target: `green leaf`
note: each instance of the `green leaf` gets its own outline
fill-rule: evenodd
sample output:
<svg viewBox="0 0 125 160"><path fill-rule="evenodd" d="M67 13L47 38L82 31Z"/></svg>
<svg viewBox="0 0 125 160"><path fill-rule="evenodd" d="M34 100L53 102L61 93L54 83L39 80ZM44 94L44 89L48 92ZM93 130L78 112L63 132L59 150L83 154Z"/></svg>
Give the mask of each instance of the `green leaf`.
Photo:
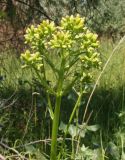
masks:
<svg viewBox="0 0 125 160"><path fill-rule="evenodd" d="M61 121L59 128L59 130L63 130L61 131L65 132L66 128L67 125L65 124Z"/></svg>
<svg viewBox="0 0 125 160"><path fill-rule="evenodd" d="M83 152L87 151L88 147L85 147L84 143L81 148L82 153Z"/></svg>
<svg viewBox="0 0 125 160"><path fill-rule="evenodd" d="M99 130L100 126L98 125L92 125L90 126L86 126L86 127L89 131L93 131L94 132L98 130Z"/></svg>
<svg viewBox="0 0 125 160"><path fill-rule="evenodd" d="M34 154L36 152L36 148L32 145L27 145L29 146L25 146L26 152L29 154Z"/></svg>
<svg viewBox="0 0 125 160"><path fill-rule="evenodd" d="M120 156L118 148L113 142L109 142L108 151L112 156L114 158L117 160L119 160L120 158ZM122 160L124 160L124 159L120 159Z"/></svg>
<svg viewBox="0 0 125 160"><path fill-rule="evenodd" d="M85 129L81 131L80 132L80 137L84 138L87 130Z"/></svg>
<svg viewBox="0 0 125 160"><path fill-rule="evenodd" d="M49 106L48 110L50 114L51 119L53 120L54 116L54 114L50 107Z"/></svg>
<svg viewBox="0 0 125 160"><path fill-rule="evenodd" d="M36 157L34 160L47 160L43 154L42 153L41 154L39 150L32 145L27 145L29 146L25 146L25 148L27 153Z"/></svg>
<svg viewBox="0 0 125 160"><path fill-rule="evenodd" d="M69 127L69 131L68 129L69 134L73 137L77 136L79 134L80 130L78 127L71 124Z"/></svg>

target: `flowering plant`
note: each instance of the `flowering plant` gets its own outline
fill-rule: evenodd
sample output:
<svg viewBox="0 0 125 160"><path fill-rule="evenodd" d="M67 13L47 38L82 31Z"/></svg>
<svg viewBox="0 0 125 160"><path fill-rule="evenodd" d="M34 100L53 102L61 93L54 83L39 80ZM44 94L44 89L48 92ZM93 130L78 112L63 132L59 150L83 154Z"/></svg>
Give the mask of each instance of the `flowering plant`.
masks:
<svg viewBox="0 0 125 160"><path fill-rule="evenodd" d="M48 108L53 122L52 133L52 137L51 152L50 159L55 160L57 155L57 138L59 121L60 113L60 109L62 96L73 88L78 81L80 85L80 90L78 95L78 99L72 113L69 122L70 125L76 110L79 106L82 96L86 89L86 84L90 83L92 79L92 68L99 68L101 63L100 59L100 55L98 52L99 43L97 40L97 35L89 31L85 24L85 19L79 16L81 15L77 15L75 16L67 16L62 18L59 26L55 26L54 22L50 22L47 20L43 20L42 23L35 27L33 25L26 30L25 43L29 45L30 49L25 52L26 53L21 54L21 58L24 63L23 68L28 67L33 68L40 82L44 87L46 89L46 93L48 98ZM55 78L51 79L49 84L46 82L50 79L47 73L47 69L48 65L50 67L51 73ZM50 98L49 94L53 94L56 98L54 107L52 107ZM55 59L51 58L55 56Z"/></svg>

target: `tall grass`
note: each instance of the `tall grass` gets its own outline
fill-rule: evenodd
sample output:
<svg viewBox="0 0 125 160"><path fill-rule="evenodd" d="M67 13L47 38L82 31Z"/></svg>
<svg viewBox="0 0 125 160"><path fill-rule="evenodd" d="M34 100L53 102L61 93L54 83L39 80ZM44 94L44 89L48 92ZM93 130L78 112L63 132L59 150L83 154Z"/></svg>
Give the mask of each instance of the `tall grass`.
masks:
<svg viewBox="0 0 125 160"><path fill-rule="evenodd" d="M49 141L46 140L42 141L39 140L43 139L49 139L50 135L50 122L48 116L48 114L46 108L46 100L44 96L44 92L39 84L37 84L34 73L33 74L31 70L22 70L21 67L21 63L18 57L10 51L10 52L5 53L1 53L0 62L0 78L1 76L0 83L0 136L1 142L0 153L4 155L5 157L9 159L13 159L13 154L15 154L20 157L14 150L11 150L11 148L15 148L17 146L21 146L26 143L33 141L38 141L40 142L36 142L35 146L40 143L41 144L38 148L30 147L18 147L18 150L20 150L22 154L22 155L27 154L27 156L30 155L34 155L37 153L37 157L41 156L42 158L42 155L39 151L39 149L46 151L48 146L47 147L46 143L50 143L50 139ZM12 147L8 148L7 146L2 146L2 142L6 144L7 143ZM8 156L10 151L10 157ZM38 91L40 95L37 93Z"/></svg>
<svg viewBox="0 0 125 160"><path fill-rule="evenodd" d="M101 77L100 80L93 97L91 101L89 110L94 110L93 113L93 118L91 118L91 122L95 122L99 124L100 124L102 130L103 142L107 153L106 153L109 157L109 159L114 159L112 160L118 159L123 160L124 150L124 139L122 139L122 143L118 143L119 139L124 135L124 123L122 120L124 119L125 103L125 99L124 95L125 91L124 89L125 85L125 75L124 71L125 63L125 49L124 45L125 41L124 38L123 38L118 46L115 45L117 44L111 44L110 41L102 41L101 50L104 61L107 63L107 57L110 57L110 60ZM119 134L119 138L118 138L117 134L118 133ZM116 47L114 51L112 50ZM113 55L110 54L113 53ZM122 147L122 152L121 150Z"/></svg>

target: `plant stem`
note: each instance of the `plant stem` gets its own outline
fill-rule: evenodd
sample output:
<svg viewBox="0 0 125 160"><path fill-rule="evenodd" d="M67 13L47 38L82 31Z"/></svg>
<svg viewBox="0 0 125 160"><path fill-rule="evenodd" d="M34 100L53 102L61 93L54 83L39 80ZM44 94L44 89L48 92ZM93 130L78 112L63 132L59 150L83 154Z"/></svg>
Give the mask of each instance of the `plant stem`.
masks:
<svg viewBox="0 0 125 160"><path fill-rule="evenodd" d="M74 160L75 159L74 148L74 137L72 137L72 149L71 160Z"/></svg>
<svg viewBox="0 0 125 160"><path fill-rule="evenodd" d="M56 98L56 102L54 114L53 124L52 131L52 139L51 150L51 154L50 159L52 160L56 160L57 146L57 139L58 127L59 123L60 109L61 100L61 96L57 96Z"/></svg>
<svg viewBox="0 0 125 160"><path fill-rule="evenodd" d="M67 135L69 127L71 123L75 113L80 104L83 93L80 93L80 94L75 105L70 117L69 121L67 125L65 135Z"/></svg>
<svg viewBox="0 0 125 160"><path fill-rule="evenodd" d="M61 146L61 150L58 156L58 160L59 160L63 151L64 146L66 137L68 133L68 130L72 121L76 111L80 104L82 96L83 96L83 92L82 91L79 95L73 110L72 112L68 123L64 134L64 139Z"/></svg>
<svg viewBox="0 0 125 160"><path fill-rule="evenodd" d="M59 121L60 113L60 109L62 94L62 89L64 78L64 68L65 62L63 58L62 60L60 70L58 82L58 86L56 96L56 101L55 105L54 116L52 130L52 138L51 149L50 160L56 160L57 158L57 139L58 129Z"/></svg>

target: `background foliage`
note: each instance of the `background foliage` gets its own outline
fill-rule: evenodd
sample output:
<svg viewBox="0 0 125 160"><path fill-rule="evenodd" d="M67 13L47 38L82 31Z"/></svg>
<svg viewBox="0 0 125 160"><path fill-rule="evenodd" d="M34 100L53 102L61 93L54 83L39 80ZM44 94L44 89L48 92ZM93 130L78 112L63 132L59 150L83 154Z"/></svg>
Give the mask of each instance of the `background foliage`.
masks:
<svg viewBox="0 0 125 160"><path fill-rule="evenodd" d="M28 24L37 23L41 22L42 19L46 19L53 20L57 25L59 22L61 17L66 15L69 14L69 15L78 13L84 17L85 17L89 27L93 30L97 32L100 36L107 36L115 41L116 37L120 37L124 35L125 29L124 25L125 21L124 19L125 15L124 16L125 10L125 5L124 0L118 0L120 1L114 0L77 0L79 1L73 0L68 0L70 1L62 0L57 0L59 1L51 0L1 0L0 3L0 10L1 8L0 15L0 44L2 49L3 47L1 46L5 46L5 42L10 42L9 45L18 47L18 48L22 46L23 44L23 35Z"/></svg>

